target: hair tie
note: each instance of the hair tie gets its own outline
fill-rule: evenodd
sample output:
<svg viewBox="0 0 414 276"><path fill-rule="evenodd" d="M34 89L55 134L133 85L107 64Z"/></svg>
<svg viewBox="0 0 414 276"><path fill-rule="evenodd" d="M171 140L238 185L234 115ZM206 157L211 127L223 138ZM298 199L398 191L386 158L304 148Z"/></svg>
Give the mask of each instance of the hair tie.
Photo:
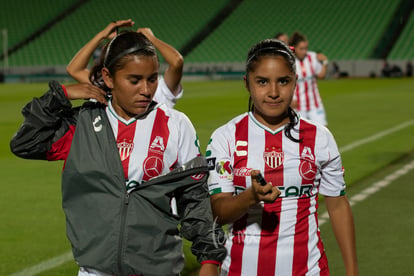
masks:
<svg viewBox="0 0 414 276"><path fill-rule="evenodd" d="M266 48L257 49L259 50L255 51L247 61L246 63L249 64L253 58L255 58L259 53L264 51L271 50L275 52L281 53L288 56L290 58L294 60L294 57L289 52L279 48L275 47L264 47Z"/></svg>
<svg viewBox="0 0 414 276"><path fill-rule="evenodd" d="M140 46L135 46L131 48L125 50L119 54L108 63L107 62L106 57L107 59L107 54L106 56L104 64L104 67L108 68L109 67L115 62L124 56L128 55L134 52L136 52L142 49L144 49Z"/></svg>

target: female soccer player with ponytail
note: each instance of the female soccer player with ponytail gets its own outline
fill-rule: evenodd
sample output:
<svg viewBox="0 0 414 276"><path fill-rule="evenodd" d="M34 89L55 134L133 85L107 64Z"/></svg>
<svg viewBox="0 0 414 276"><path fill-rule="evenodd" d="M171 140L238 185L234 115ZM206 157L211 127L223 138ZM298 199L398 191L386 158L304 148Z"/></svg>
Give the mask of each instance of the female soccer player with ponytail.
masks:
<svg viewBox="0 0 414 276"><path fill-rule="evenodd" d="M92 74L97 82L75 84L64 86L55 81L49 83L50 90L42 96L34 99L23 108L24 122L11 141L11 149L17 156L30 159L65 160L62 176L62 203L66 218L67 235L71 243L74 257L79 266L79 276L124 276L141 275L178 276L184 265L181 236L192 242L192 251L201 264L200 275L218 275L218 268L227 251L216 239L220 238L220 229L214 228L207 188L207 163L200 155L196 133L192 123L183 113L152 100L158 85L159 62L155 46L143 34L132 31L125 31L114 37L104 50L99 64L92 69ZM72 107L71 100L94 99L95 102L88 101L79 108ZM177 213L172 213L170 203L173 196L177 201Z"/></svg>
<svg viewBox="0 0 414 276"><path fill-rule="evenodd" d="M323 126L299 118L290 106L296 84L295 57L287 45L275 39L269 39L259 42L250 49L247 56L245 84L250 96L249 112L236 117L215 131L212 136L206 152L211 165L209 184L213 214L217 222L222 225L229 224L229 236L226 243L228 254L222 266L222 275L329 275L327 260L319 232L317 215L318 193L324 195L333 228L341 250L346 269L347 275L358 275L353 217L349 203L345 195L345 186L340 155L335 141L331 133ZM261 184L259 174L263 175L266 183Z"/></svg>

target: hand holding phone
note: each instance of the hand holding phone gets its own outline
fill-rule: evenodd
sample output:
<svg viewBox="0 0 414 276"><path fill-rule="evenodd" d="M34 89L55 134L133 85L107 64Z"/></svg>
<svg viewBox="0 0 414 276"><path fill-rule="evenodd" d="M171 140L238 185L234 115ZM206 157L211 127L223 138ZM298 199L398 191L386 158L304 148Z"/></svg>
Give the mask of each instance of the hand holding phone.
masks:
<svg viewBox="0 0 414 276"><path fill-rule="evenodd" d="M264 186L268 183L266 181L260 172L256 175L256 180L263 186Z"/></svg>

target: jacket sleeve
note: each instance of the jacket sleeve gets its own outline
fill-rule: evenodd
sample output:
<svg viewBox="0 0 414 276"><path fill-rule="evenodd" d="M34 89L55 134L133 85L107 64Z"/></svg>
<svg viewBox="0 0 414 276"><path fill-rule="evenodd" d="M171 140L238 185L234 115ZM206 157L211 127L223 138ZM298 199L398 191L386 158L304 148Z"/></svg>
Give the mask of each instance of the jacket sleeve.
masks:
<svg viewBox="0 0 414 276"><path fill-rule="evenodd" d="M197 257L198 262L213 262L220 264L226 256L226 250L224 246L225 237L221 226L216 224L213 219L207 185L207 177L204 177L202 182L198 185L187 187L177 198L177 206L179 215L182 217L181 226L181 234L188 240L192 242L191 252Z"/></svg>
<svg viewBox="0 0 414 276"><path fill-rule="evenodd" d="M17 156L28 159L56 160L65 158L70 147L71 138L73 134L75 128L77 112L72 107L71 103L66 97L62 86L56 81L49 82L49 91L39 98L35 98L23 107L22 113L24 120L21 126L12 138L10 144L11 151ZM52 149L55 144L60 144L58 148L55 147L55 154ZM64 137L68 138L66 142L61 140ZM67 134L72 132L72 135ZM63 152L58 152L60 150Z"/></svg>

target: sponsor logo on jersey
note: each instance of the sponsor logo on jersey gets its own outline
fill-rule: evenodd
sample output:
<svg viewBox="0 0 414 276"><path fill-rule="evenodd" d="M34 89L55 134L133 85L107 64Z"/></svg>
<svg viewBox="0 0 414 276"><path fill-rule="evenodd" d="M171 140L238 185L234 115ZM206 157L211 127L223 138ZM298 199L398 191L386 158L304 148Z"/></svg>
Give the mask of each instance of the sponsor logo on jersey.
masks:
<svg viewBox="0 0 414 276"><path fill-rule="evenodd" d="M243 167L241 168L234 168L233 172L234 174L234 176L242 177L246 177L251 175L251 172L252 168L249 168Z"/></svg>
<svg viewBox="0 0 414 276"><path fill-rule="evenodd" d="M236 141L235 150L235 154L238 156L247 156L247 145L248 145L247 141Z"/></svg>
<svg viewBox="0 0 414 276"><path fill-rule="evenodd" d="M317 168L315 164L306 160L302 160L299 167L299 172L303 179L307 180L311 180L315 179L317 172Z"/></svg>
<svg viewBox="0 0 414 276"><path fill-rule="evenodd" d="M299 167L299 173L303 179L310 181L315 179L318 169L315 163L315 159L311 149L310 147L304 147L304 148L301 154L301 161Z"/></svg>
<svg viewBox="0 0 414 276"><path fill-rule="evenodd" d="M267 150L263 153L263 157L265 162L269 167L274 169L278 167L283 164L284 159L284 155L283 151L279 150L277 150L273 147L271 151L270 152L268 148L265 149Z"/></svg>
<svg viewBox="0 0 414 276"><path fill-rule="evenodd" d="M215 169L215 165L216 159L215 157L211 158L207 158L206 161L207 159L208 168L209 170L213 170Z"/></svg>
<svg viewBox="0 0 414 276"><path fill-rule="evenodd" d="M307 197L311 197L312 195L312 193L313 185L309 184L305 185L297 186L287 186L289 187L281 186L277 186L277 187L281 192L280 198L281 197L303 197L301 196Z"/></svg>
<svg viewBox="0 0 414 276"><path fill-rule="evenodd" d="M159 136L156 136L152 142L149 148L149 150L151 150L162 154L165 150L164 142L163 137Z"/></svg>
<svg viewBox="0 0 414 276"><path fill-rule="evenodd" d="M99 132L101 131L103 126L102 125L101 120L102 120L100 115L99 115L94 119L93 123L93 127L95 132Z"/></svg>
<svg viewBox="0 0 414 276"><path fill-rule="evenodd" d="M122 161L123 161L129 157L134 147L134 142L133 144L132 140L126 141L128 140L124 139L121 141L117 141L117 145L119 152L121 160Z"/></svg>
<svg viewBox="0 0 414 276"><path fill-rule="evenodd" d="M162 159L156 156L149 156L144 160L143 169L146 176L150 178L157 176L161 174L163 170L164 164Z"/></svg>

